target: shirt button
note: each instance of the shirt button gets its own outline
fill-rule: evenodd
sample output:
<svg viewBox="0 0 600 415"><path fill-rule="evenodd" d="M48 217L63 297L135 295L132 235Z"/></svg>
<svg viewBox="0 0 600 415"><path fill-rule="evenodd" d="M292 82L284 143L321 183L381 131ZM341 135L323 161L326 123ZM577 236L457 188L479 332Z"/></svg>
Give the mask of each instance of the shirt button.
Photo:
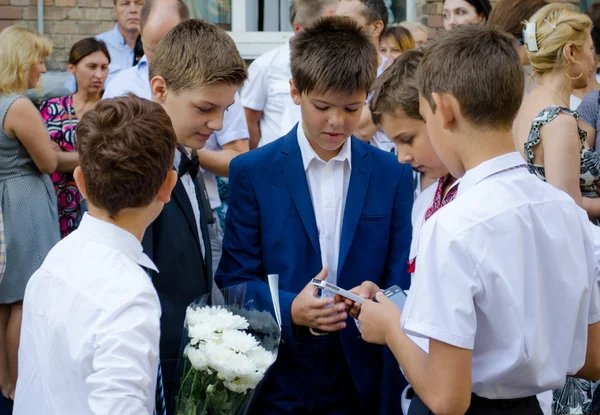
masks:
<svg viewBox="0 0 600 415"><path fill-rule="evenodd" d="M327 209L328 208L332 208L333 206L334 205L330 202L326 204Z"/></svg>

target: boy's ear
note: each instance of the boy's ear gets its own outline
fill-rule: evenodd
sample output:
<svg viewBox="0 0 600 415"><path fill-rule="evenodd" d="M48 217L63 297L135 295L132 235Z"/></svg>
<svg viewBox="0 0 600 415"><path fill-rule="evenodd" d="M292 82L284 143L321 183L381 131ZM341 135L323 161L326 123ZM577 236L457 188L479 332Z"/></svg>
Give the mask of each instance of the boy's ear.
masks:
<svg viewBox="0 0 600 415"><path fill-rule="evenodd" d="M156 76L150 80L150 84L152 96L152 101L162 104L164 104L166 98L167 92L166 83L165 79L161 76Z"/></svg>
<svg viewBox="0 0 600 415"><path fill-rule="evenodd" d="M163 183L160 188L157 196L158 200L164 204L168 203L170 201L171 193L177 182L178 176L177 172L174 170L170 170L167 175Z"/></svg>
<svg viewBox="0 0 600 415"><path fill-rule="evenodd" d="M76 184L80 193L84 199L87 199L87 192L84 179L84 176L80 166L77 166L74 171L73 174Z"/></svg>
<svg viewBox="0 0 600 415"><path fill-rule="evenodd" d="M378 40L376 41L379 42L380 36L384 29L384 25L383 21L379 20L374 22L371 25L372 29L371 33L374 40Z"/></svg>
<svg viewBox="0 0 600 415"><path fill-rule="evenodd" d="M297 88L296 89L295 83L293 79L290 79L290 92L292 99L296 105L300 105L301 104L300 95Z"/></svg>
<svg viewBox="0 0 600 415"><path fill-rule="evenodd" d="M443 93L443 94L436 93L432 93L432 98L435 104L436 110L435 109L436 116L440 117L442 124L442 128L446 130L452 129L454 123L457 115L457 110L459 110L458 103L455 98L448 94Z"/></svg>

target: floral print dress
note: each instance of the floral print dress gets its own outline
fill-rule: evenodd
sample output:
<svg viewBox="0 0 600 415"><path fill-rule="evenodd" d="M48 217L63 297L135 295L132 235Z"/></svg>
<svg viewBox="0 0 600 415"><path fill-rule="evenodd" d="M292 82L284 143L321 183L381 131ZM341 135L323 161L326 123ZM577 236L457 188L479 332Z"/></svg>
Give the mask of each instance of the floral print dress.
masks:
<svg viewBox="0 0 600 415"><path fill-rule="evenodd" d="M563 388L553 391L553 397L552 414L557 415L571 415L575 414L588 415L600 415L600 398L598 386L598 382L592 382L582 379L567 377ZM533 122L528 139L524 146L525 155L530 172L546 182L545 167L534 164L534 153L533 148L541 142L540 128L554 120L561 113L569 115L579 120L579 114L567 108L552 106L541 111ZM600 154L585 147L586 133L578 127L578 132L582 145L580 156L580 189L583 197L594 198L598 197L596 190L596 184L600 177Z"/></svg>
<svg viewBox="0 0 600 415"><path fill-rule="evenodd" d="M77 151L77 143L75 131L78 121L73 105L73 96L71 95L51 99L42 103L40 111L50 136L51 140L60 146L62 150L70 152ZM57 196L61 237L65 237L78 227L81 217L81 203L82 197L77 187L72 173L66 173L54 172L51 177Z"/></svg>

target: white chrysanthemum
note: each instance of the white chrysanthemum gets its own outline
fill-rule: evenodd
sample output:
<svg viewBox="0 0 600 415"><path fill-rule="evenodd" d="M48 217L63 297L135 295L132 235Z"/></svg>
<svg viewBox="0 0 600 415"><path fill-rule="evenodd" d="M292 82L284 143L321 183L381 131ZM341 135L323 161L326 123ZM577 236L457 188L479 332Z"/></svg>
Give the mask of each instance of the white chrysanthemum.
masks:
<svg viewBox="0 0 600 415"><path fill-rule="evenodd" d="M268 369L276 360L276 355L266 350L262 347L258 346L258 347L248 351L247 355L254 365L263 375Z"/></svg>
<svg viewBox="0 0 600 415"><path fill-rule="evenodd" d="M262 376L255 374L251 376L240 378L238 378L233 381L223 381L225 387L230 390L237 393L246 393L250 389L255 389L258 384L262 379Z"/></svg>
<svg viewBox="0 0 600 415"><path fill-rule="evenodd" d="M219 341L221 336L220 329L208 322L203 324L199 324L188 326L188 335L190 339L190 344L196 345L200 342L204 343L210 341Z"/></svg>
<svg viewBox="0 0 600 415"><path fill-rule="evenodd" d="M259 346L258 342L255 337L247 333L237 330L227 330L222 333L221 341L223 346L229 349L239 353L245 353L258 347Z"/></svg>
<svg viewBox="0 0 600 415"><path fill-rule="evenodd" d="M249 358L244 353L237 353L232 350L222 346L213 342L209 342L204 345L204 349L209 367L216 371L219 378L225 380L232 381L241 376L249 374L256 370Z"/></svg>
<svg viewBox="0 0 600 415"><path fill-rule="evenodd" d="M188 345L185 350L184 353L188 358L193 367L198 371L202 371L208 368L208 362L206 358L206 354L202 346L199 348L192 347Z"/></svg>
<svg viewBox="0 0 600 415"><path fill-rule="evenodd" d="M211 324L214 327L219 331L230 330L232 329L243 330L248 328L248 321L244 317L236 315L219 306L215 307L204 306L206 307L195 307L197 308L188 307L186 311L186 323L188 328L199 325Z"/></svg>

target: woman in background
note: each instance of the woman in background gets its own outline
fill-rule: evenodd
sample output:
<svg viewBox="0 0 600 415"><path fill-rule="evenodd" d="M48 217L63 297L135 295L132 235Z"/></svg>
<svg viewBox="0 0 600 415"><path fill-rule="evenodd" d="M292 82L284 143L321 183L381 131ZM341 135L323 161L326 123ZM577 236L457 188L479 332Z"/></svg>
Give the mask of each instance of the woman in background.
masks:
<svg viewBox="0 0 600 415"><path fill-rule="evenodd" d="M400 26L385 28L380 38L380 54L388 59L386 66L389 67L396 58L408 51L416 48L415 42L409 30Z"/></svg>
<svg viewBox="0 0 600 415"><path fill-rule="evenodd" d="M86 38L74 44L70 52L68 62L68 71L75 77L77 84L77 93L52 99L42 103L40 111L56 150L58 158L58 164L57 171L52 174L52 181L56 192L58 205L58 217L61 234L63 238L77 228L81 218L81 195L78 190L73 177L73 171L79 165L77 149L76 127L83 114L94 107L96 103L100 101L105 82L107 78L110 59L109 53L104 42L91 38Z"/></svg>
<svg viewBox="0 0 600 415"><path fill-rule="evenodd" d="M55 171L57 166L57 154L52 148L47 131L38 111L31 101L23 95L27 90L36 87L42 74L46 72L44 60L51 54L52 44L47 38L21 26L14 25L0 31L0 119L2 126L0 133L0 208L3 212L6 249L6 268L0 288L0 388L4 396L13 399L17 375L17 358L21 326L22 304L26 286L31 276L42 264L49 251L61 239L57 221L57 206L56 197L49 175Z"/></svg>
<svg viewBox="0 0 600 415"><path fill-rule="evenodd" d="M443 4L443 23L446 30L451 30L456 26L472 24L485 24L489 17L492 7L489 0L445 0Z"/></svg>
<svg viewBox="0 0 600 415"><path fill-rule="evenodd" d="M427 27L420 23L416 22L409 21L405 21L398 24L397 25L405 28L409 30L415 42L415 47L419 48L427 44L429 36L429 31Z"/></svg>

